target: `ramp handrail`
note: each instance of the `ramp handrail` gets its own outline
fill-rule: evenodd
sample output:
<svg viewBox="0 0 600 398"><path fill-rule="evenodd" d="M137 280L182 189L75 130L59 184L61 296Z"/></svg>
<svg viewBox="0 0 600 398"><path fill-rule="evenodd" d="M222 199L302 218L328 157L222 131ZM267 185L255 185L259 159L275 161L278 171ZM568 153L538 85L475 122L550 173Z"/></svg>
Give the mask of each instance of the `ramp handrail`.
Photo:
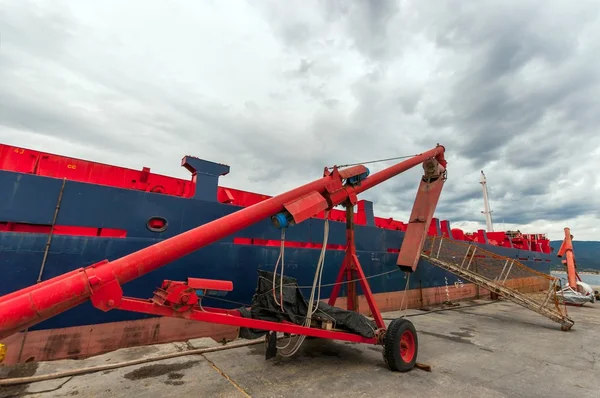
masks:
<svg viewBox="0 0 600 398"><path fill-rule="evenodd" d="M498 294L522 306L538 313L561 324L561 330L569 330L575 323L559 305L560 283L559 279L527 267L516 259L503 256L486 250L474 243L458 241L441 236L428 236L422 256L433 264L494 293Z"/></svg>

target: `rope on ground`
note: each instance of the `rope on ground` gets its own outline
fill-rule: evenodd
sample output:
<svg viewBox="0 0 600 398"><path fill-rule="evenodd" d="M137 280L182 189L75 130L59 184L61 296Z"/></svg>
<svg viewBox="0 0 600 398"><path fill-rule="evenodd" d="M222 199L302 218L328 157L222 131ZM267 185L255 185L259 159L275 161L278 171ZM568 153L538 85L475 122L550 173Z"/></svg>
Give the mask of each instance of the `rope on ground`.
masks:
<svg viewBox="0 0 600 398"><path fill-rule="evenodd" d="M264 345L264 339L262 339L235 344L176 352L153 357L121 362L112 364L102 365L80 369L76 369L49 374L7 379L0 379L0 386L5 386L31 383L66 377L98 372L108 370L151 362L159 361L183 356L203 354L237 348L263 343ZM278 337L280 340L282 337Z"/></svg>

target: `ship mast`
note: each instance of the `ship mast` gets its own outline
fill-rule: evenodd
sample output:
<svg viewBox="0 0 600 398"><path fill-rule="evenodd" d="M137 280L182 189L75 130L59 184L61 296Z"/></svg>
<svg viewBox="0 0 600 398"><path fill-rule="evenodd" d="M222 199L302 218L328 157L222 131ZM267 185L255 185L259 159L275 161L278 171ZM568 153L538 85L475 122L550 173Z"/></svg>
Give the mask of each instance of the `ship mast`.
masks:
<svg viewBox="0 0 600 398"><path fill-rule="evenodd" d="M485 174L482 169L481 174L480 184L482 185L484 202L484 211L482 211L486 218L486 222L487 232L493 232L493 227L491 214L493 210L490 210Z"/></svg>

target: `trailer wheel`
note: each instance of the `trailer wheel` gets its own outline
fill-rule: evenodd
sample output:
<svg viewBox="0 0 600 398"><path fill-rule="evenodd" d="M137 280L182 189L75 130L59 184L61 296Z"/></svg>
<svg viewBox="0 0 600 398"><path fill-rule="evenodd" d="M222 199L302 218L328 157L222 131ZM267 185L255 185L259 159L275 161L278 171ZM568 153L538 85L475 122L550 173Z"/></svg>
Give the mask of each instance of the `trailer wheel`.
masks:
<svg viewBox="0 0 600 398"><path fill-rule="evenodd" d="M385 337L384 348L383 353L384 359L388 367L393 371L405 372L410 370L415 366L418 350L418 340L416 330L413 324L408 320L404 318L399 318L392 321L387 329Z"/></svg>

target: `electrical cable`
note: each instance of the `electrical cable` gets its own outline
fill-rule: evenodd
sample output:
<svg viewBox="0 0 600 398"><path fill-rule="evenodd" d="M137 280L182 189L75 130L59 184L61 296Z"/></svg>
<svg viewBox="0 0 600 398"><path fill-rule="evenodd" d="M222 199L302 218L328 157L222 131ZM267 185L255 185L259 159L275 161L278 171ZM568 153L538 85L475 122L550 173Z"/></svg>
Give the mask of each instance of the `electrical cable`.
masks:
<svg viewBox="0 0 600 398"><path fill-rule="evenodd" d="M324 233L324 238L319 259L316 267L310 296L307 309L307 315L304 322L304 327L311 327L312 317L317 311L320 298L321 287L320 285L322 278L323 269L329 233L329 211L325 212ZM280 355L287 357L294 355L299 349L305 340L307 335L301 335L296 342L293 348L287 352L283 352L280 349ZM316 305L315 304L315 291L318 291ZM288 344L283 348L287 348ZM291 336L290 341L291 343Z"/></svg>
<svg viewBox="0 0 600 398"><path fill-rule="evenodd" d="M283 312L285 312L283 305L283 288L284 266L284 260L285 238L285 228L283 228L281 234L281 240L280 253L274 269L272 283L273 291L273 297L275 301L280 307ZM281 261L281 265L280 288L280 301L277 300L275 293L276 288L275 285L275 281L277 273L277 269L280 261Z"/></svg>

